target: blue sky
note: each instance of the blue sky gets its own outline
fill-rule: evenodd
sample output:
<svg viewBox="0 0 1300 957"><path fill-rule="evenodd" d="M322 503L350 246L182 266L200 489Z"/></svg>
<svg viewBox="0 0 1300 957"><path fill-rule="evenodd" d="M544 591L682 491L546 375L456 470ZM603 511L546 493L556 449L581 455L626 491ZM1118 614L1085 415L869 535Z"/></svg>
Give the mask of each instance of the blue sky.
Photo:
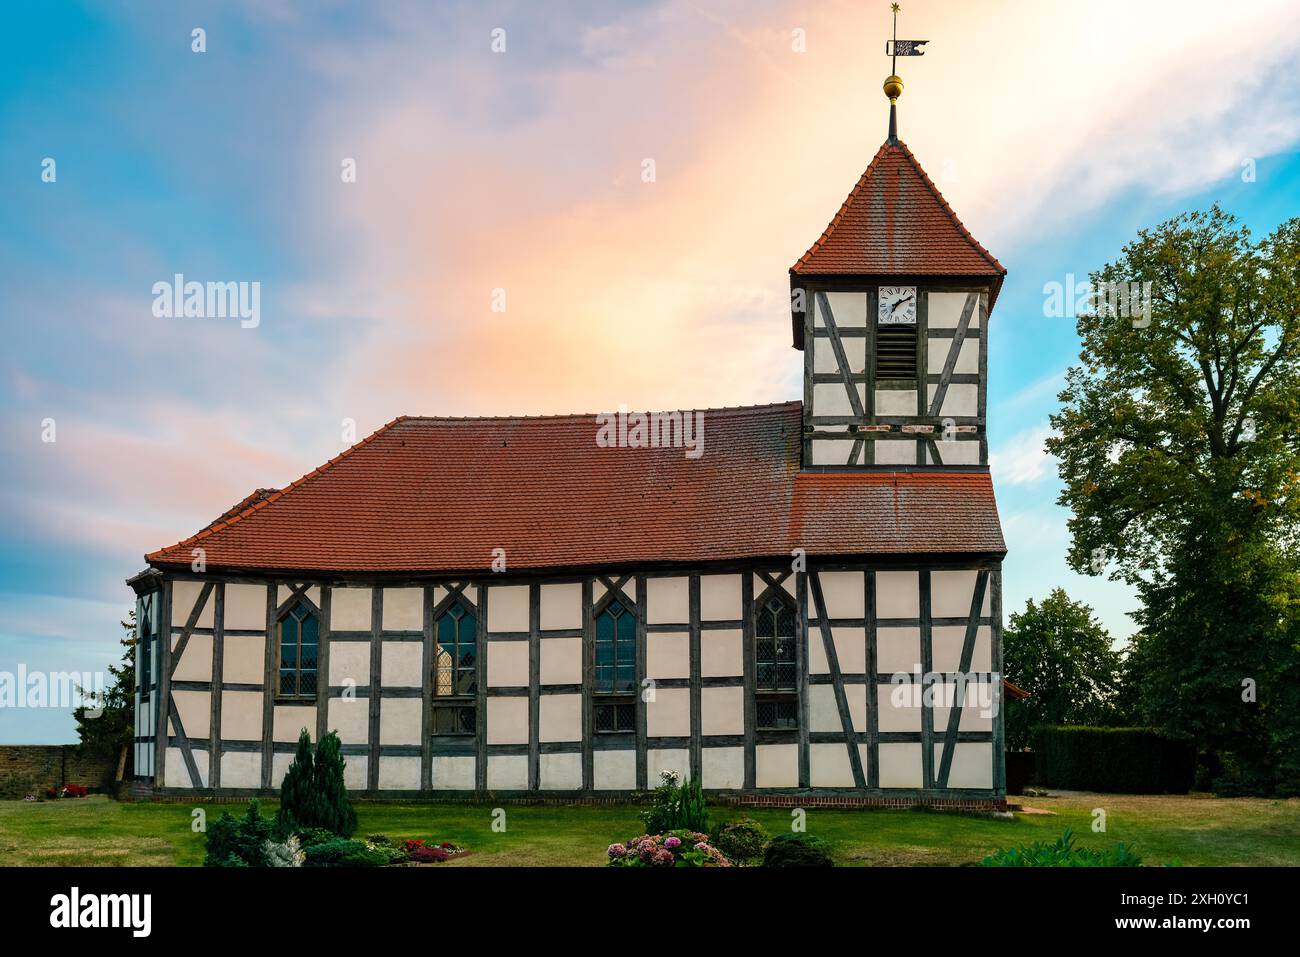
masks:
<svg viewBox="0 0 1300 957"><path fill-rule="evenodd" d="M113 659L143 553L186 536L256 487L284 485L341 450L344 418L363 435L399 414L502 414L733 405L797 397L801 357L789 349L785 270L818 235L883 138L886 4L737 2L531 5L525 4L241 4L35 5L11 9L0 42L0 315L6 347L0 355L0 669L98 670ZM1000 507L1010 547L1004 579L1008 612L1058 585L1093 605L1117 638L1131 632L1129 590L1065 570L1066 529L1053 464L1040 449L1061 377L1078 352L1072 321L1044 316L1043 285L1100 266L1143 226L1217 201L1262 233L1300 211L1300 16L1285 3L1211 4L921 3L906 3L900 33L931 38L926 57L905 63L900 132L970 229L1010 270L991 325L990 432ZM150 287L180 271L192 279L261 282L261 324L155 319ZM71 717L52 710L0 711L0 742L72 741ZM494 288L510 293L505 316L487 308ZM342 184L339 165L356 160L357 183ZM193 28L206 29L207 52L191 51ZM57 441L41 442L44 419L55 420ZM639 176L646 157L656 160L654 184ZM45 157L57 162L55 182L40 178ZM490 48L496 28L505 29L506 51Z"/></svg>

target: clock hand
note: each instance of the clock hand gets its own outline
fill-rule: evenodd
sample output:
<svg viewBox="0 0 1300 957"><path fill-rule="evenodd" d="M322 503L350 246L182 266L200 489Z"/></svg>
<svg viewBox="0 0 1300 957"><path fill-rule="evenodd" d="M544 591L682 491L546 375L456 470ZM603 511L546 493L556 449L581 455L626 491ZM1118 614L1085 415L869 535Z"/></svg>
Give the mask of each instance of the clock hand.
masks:
<svg viewBox="0 0 1300 957"><path fill-rule="evenodd" d="M914 297L910 296L910 295L898 301L891 309L891 316L902 305Z"/></svg>

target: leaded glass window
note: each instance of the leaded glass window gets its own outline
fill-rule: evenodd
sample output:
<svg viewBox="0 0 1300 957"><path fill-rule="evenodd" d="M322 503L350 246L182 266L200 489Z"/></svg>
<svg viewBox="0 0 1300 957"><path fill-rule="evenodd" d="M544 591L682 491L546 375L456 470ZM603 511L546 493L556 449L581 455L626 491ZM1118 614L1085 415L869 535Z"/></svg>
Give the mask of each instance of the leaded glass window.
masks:
<svg viewBox="0 0 1300 957"><path fill-rule="evenodd" d="M476 731L477 706L476 702L478 657L477 640L477 620L470 607L460 601L455 601L440 615L435 623L433 690L434 700L432 733L436 735L473 735Z"/></svg>
<svg viewBox="0 0 1300 957"><path fill-rule="evenodd" d="M636 728L636 643L637 625L635 612L617 599L610 602L595 620L595 699L593 712L594 730L598 733L619 733L634 732Z"/></svg>
<svg viewBox="0 0 1300 957"><path fill-rule="evenodd" d="M757 727L762 730L793 730L799 727L796 613L794 605L782 592L774 591L760 600L755 619L755 714Z"/></svg>
<svg viewBox="0 0 1300 957"><path fill-rule="evenodd" d="M314 699L318 688L319 619L307 604L299 600L277 622L279 657L279 698Z"/></svg>

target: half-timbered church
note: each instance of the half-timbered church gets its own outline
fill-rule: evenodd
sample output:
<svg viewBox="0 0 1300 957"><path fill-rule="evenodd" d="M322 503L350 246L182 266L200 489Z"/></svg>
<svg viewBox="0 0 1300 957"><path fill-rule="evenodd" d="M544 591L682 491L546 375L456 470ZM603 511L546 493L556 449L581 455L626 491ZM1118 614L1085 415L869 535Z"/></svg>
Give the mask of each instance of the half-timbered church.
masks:
<svg viewBox="0 0 1300 957"><path fill-rule="evenodd" d="M824 230L790 268L793 348L803 353L803 398L771 405L702 410L702 455L687 455L675 442L600 442L597 415L481 418L400 417L285 488L257 490L190 538L146 555L147 569L129 581L139 599L135 768L142 785L161 793L251 794L278 788L302 729L341 736L348 787L366 795L609 795L653 788L665 769L701 780L705 789L749 796L806 793L996 806L1004 800L1000 572L1005 550L989 471L986 425L989 322L1006 270L966 229L894 130L901 80L889 77L890 134ZM652 420L668 431L696 418L693 411Z"/></svg>

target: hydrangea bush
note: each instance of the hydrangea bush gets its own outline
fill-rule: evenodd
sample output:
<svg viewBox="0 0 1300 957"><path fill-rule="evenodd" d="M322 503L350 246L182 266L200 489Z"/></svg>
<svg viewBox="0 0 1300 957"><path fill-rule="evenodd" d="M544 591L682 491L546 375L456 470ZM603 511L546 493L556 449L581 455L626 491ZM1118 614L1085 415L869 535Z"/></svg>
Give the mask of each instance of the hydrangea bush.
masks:
<svg viewBox="0 0 1300 957"><path fill-rule="evenodd" d="M609 866L632 867L731 867L732 863L722 852L710 844L707 834L689 830L675 830L661 835L643 835L623 844L611 844L607 850Z"/></svg>

